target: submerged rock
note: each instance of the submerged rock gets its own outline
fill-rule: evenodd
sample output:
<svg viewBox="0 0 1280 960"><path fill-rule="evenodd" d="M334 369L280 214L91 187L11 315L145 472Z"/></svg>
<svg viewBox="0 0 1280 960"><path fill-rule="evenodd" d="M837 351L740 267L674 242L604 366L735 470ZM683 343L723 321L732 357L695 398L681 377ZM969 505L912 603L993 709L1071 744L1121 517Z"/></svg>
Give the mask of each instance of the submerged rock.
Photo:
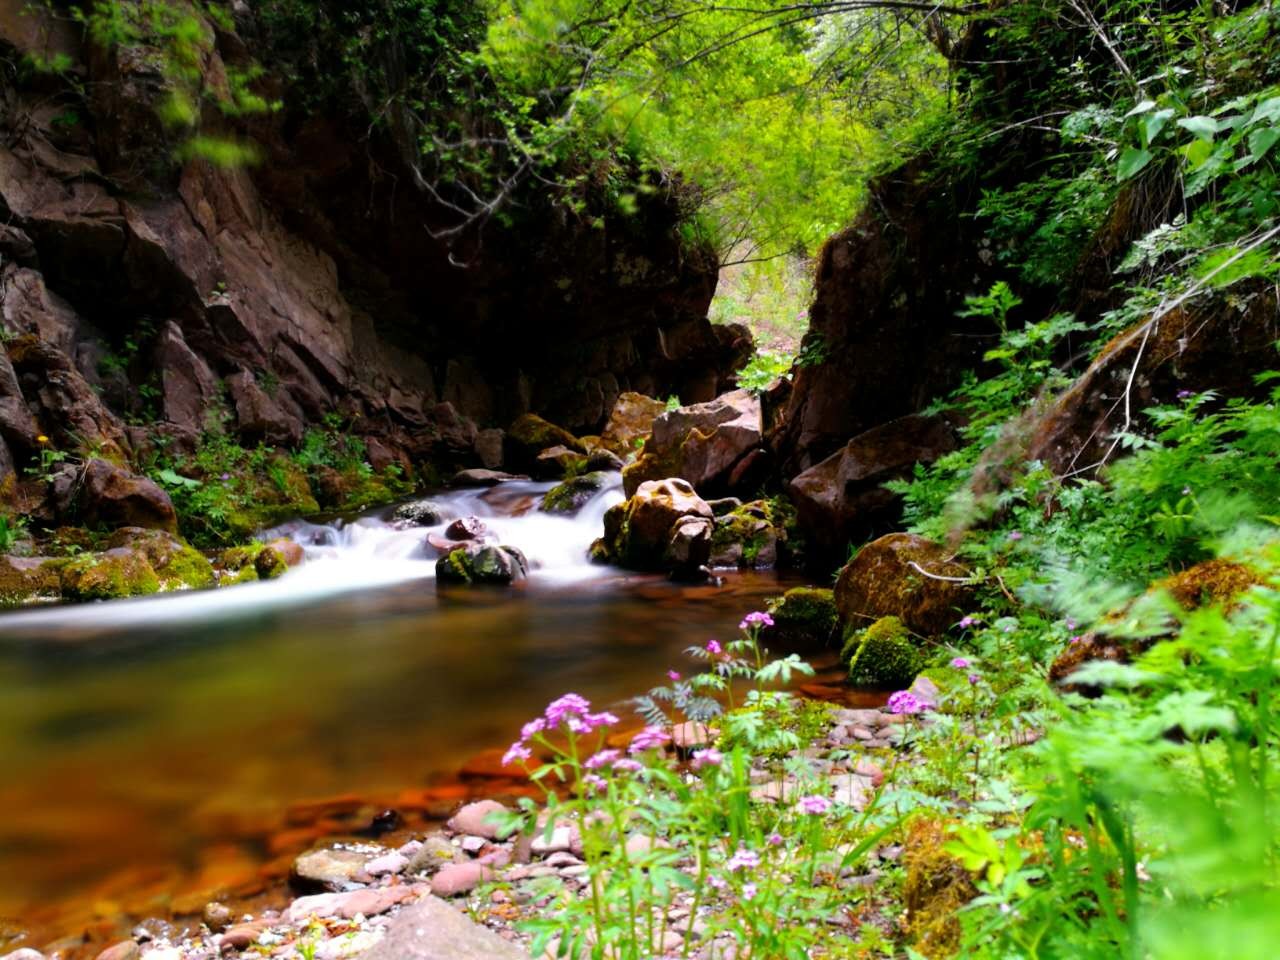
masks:
<svg viewBox="0 0 1280 960"><path fill-rule="evenodd" d="M407 525L420 526L435 526L446 521L448 514L445 508L436 501L429 498L425 498L401 504L394 509L392 516L393 520L401 522Z"/></svg>
<svg viewBox="0 0 1280 960"><path fill-rule="evenodd" d="M528 563L523 553L517 548L510 546L485 544L478 541L469 541L456 546L437 560L436 568L437 578L445 582L486 583L506 585L528 574Z"/></svg>
<svg viewBox="0 0 1280 960"><path fill-rule="evenodd" d="M549 513L574 513L609 485L611 479L609 473L597 471L572 478L551 489L542 499L539 509Z"/></svg>
<svg viewBox="0 0 1280 960"><path fill-rule="evenodd" d="M445 537L456 542L479 540L483 539L488 533L488 528L480 519L474 516L469 516L454 520L445 530Z"/></svg>
<svg viewBox="0 0 1280 960"><path fill-rule="evenodd" d="M845 627L857 627L885 616L897 616L910 631L926 636L935 636L945 631L962 615L972 596L973 587L963 580L969 575L967 569L953 561L943 546L913 534L897 533L882 537L863 547L841 571L834 590L835 601Z"/></svg>

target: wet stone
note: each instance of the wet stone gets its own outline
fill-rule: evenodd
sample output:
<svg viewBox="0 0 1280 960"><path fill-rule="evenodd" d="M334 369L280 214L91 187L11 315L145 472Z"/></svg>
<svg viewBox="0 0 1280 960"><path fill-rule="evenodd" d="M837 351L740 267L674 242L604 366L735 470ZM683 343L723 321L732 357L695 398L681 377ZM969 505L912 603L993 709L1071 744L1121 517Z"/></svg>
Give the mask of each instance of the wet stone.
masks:
<svg viewBox="0 0 1280 960"><path fill-rule="evenodd" d="M498 827L487 820L491 815L507 813L507 807L493 800L482 800L464 805L445 825L455 833L472 835L490 839L497 839L500 835Z"/></svg>

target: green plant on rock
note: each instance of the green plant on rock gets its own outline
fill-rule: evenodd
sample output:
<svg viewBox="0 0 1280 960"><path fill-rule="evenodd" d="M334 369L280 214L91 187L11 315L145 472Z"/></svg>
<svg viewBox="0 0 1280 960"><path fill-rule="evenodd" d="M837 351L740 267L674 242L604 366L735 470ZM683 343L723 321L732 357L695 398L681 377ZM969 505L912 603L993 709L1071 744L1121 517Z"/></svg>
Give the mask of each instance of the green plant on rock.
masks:
<svg viewBox="0 0 1280 960"><path fill-rule="evenodd" d="M841 654L842 661L847 662L849 681L855 685L878 688L903 688L910 685L922 665L922 658L915 640L898 617L890 616L881 618L863 630L851 629L847 632Z"/></svg>

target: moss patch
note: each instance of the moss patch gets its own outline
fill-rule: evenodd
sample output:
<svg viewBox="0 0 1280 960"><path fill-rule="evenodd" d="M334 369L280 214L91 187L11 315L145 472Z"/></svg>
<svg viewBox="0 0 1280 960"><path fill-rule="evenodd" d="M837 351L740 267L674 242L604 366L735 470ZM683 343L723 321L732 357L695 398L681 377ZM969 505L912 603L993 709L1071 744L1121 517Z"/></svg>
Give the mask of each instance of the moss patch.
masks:
<svg viewBox="0 0 1280 960"><path fill-rule="evenodd" d="M68 562L61 570L61 590L64 598L77 601L105 600L153 594L161 589L160 578L143 553L129 548L115 548L104 553L76 558Z"/></svg>
<svg viewBox="0 0 1280 960"><path fill-rule="evenodd" d="M928 818L916 818L908 827L903 856L906 875L903 886L903 898L906 909L906 927L917 951L927 958L952 957L958 949L962 929L957 914L959 909L977 895L972 879L959 861L944 850L948 836L944 823Z"/></svg>
<svg viewBox="0 0 1280 960"><path fill-rule="evenodd" d="M864 631L850 630L846 632L841 658L849 663L849 680L853 685L880 688L905 688L912 682L921 665L921 658L907 629L898 617L888 616L879 619Z"/></svg>
<svg viewBox="0 0 1280 960"><path fill-rule="evenodd" d="M37 600L56 598L62 592L59 568L66 562L41 558L23 558L0 555L0 607L10 607Z"/></svg>
<svg viewBox="0 0 1280 960"><path fill-rule="evenodd" d="M839 635L838 616L832 590L812 587L799 587L791 589L771 604L770 610L775 625L765 631L766 640L787 648L820 648L832 645Z"/></svg>
<svg viewBox="0 0 1280 960"><path fill-rule="evenodd" d="M598 471L571 478L551 489L543 498L540 508L543 512L573 514L603 489L609 483L609 474Z"/></svg>

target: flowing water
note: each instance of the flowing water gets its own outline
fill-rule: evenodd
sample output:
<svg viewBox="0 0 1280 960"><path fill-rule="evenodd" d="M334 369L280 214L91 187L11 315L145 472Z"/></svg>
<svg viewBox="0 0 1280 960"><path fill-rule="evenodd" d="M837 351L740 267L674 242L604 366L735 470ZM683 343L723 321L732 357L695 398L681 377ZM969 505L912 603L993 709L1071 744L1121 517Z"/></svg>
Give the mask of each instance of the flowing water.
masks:
<svg viewBox="0 0 1280 960"><path fill-rule="evenodd" d="M614 707L683 663L682 649L730 634L741 616L784 587L773 574L732 574L721 585L685 586L586 563L585 554L607 508L623 498L616 483L567 519L533 509L549 484L511 482L485 491L455 491L436 498L452 514L480 516L501 542L521 547L534 567L528 580L506 589L439 586L423 528L397 529L383 513L326 525L299 522L281 529L306 548L307 563L276 582L107 604L22 611L0 615L0 947L6 917L40 937L110 926L124 915L191 910L221 891L250 896L281 877L293 855L323 835L353 831L386 806L411 819L436 815L464 794L500 790L492 753L551 698L570 689ZM474 780L474 787L460 786L459 770Z"/></svg>

